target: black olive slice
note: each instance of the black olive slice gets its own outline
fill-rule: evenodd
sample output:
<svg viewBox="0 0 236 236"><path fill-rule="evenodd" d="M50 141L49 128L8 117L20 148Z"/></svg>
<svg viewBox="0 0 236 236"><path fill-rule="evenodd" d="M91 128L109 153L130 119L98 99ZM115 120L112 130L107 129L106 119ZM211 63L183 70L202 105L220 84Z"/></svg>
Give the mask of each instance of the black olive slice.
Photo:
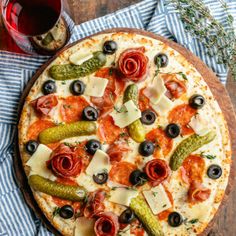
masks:
<svg viewBox="0 0 236 236"><path fill-rule="evenodd" d="M146 157L152 155L154 151L154 144L150 141L146 141L142 142L139 146L139 152L141 155Z"/></svg>
<svg viewBox="0 0 236 236"><path fill-rule="evenodd" d="M181 215L177 212L173 212L169 214L168 217L168 224L173 227L177 227L181 225L183 223L183 219Z"/></svg>
<svg viewBox="0 0 236 236"><path fill-rule="evenodd" d="M154 112L150 110L146 110L142 112L141 121L142 123L146 125L150 125L154 123L156 119L156 116Z"/></svg>
<svg viewBox="0 0 236 236"><path fill-rule="evenodd" d="M160 66L161 67L165 67L169 64L168 63L169 60L167 55L163 53L160 53L156 55L154 59L154 62L155 64Z"/></svg>
<svg viewBox="0 0 236 236"><path fill-rule="evenodd" d="M145 184L147 180L147 176L146 173L143 172L138 169L136 170L135 170L130 174L129 179L129 180L131 184L136 186L140 186Z"/></svg>
<svg viewBox="0 0 236 236"><path fill-rule="evenodd" d="M117 43L115 41L109 40L110 41L106 41L103 46L103 52L104 54L108 54L110 55L115 53L118 47Z"/></svg>
<svg viewBox="0 0 236 236"><path fill-rule="evenodd" d="M88 153L93 155L98 149L101 149L101 144L98 140L92 139L90 140L86 143L86 150Z"/></svg>
<svg viewBox="0 0 236 236"><path fill-rule="evenodd" d="M107 182L108 178L108 173L104 172L100 173L99 173L95 175L93 175L93 179L95 183L99 184L103 184Z"/></svg>
<svg viewBox="0 0 236 236"><path fill-rule="evenodd" d="M85 107L82 113L82 118L83 120L92 121L96 121L98 118L98 112L95 108L91 106L86 106L88 107Z"/></svg>
<svg viewBox="0 0 236 236"><path fill-rule="evenodd" d="M202 108L205 104L205 99L202 95L196 94L192 96L191 96L189 100L189 104L192 108L197 109L198 109Z"/></svg>
<svg viewBox="0 0 236 236"><path fill-rule="evenodd" d="M129 224L133 222L135 218L134 212L129 208L128 208L122 212L118 219L119 221L119 223L125 224Z"/></svg>
<svg viewBox="0 0 236 236"><path fill-rule="evenodd" d="M32 155L36 150L39 144L36 140L29 140L25 145L25 149L28 154Z"/></svg>
<svg viewBox="0 0 236 236"><path fill-rule="evenodd" d="M69 218L73 217L74 213L74 209L69 205L65 205L62 207L61 208L59 212L59 214L62 218L66 219L70 219Z"/></svg>
<svg viewBox="0 0 236 236"><path fill-rule="evenodd" d="M70 92L74 95L78 96L83 94L85 90L86 85L81 81L80 80L76 80L72 82L70 86Z"/></svg>
<svg viewBox="0 0 236 236"><path fill-rule="evenodd" d="M42 86L42 91L44 95L49 95L47 94L55 93L56 91L56 85L55 81L51 80L48 80L44 82Z"/></svg>
<svg viewBox="0 0 236 236"><path fill-rule="evenodd" d="M180 127L176 124L172 123L168 125L167 126L165 129L166 135L171 138L176 138L180 133Z"/></svg>
<svg viewBox="0 0 236 236"><path fill-rule="evenodd" d="M217 179L221 177L222 173L222 169L219 165L213 164L209 166L207 170L207 174L209 178L213 179Z"/></svg>

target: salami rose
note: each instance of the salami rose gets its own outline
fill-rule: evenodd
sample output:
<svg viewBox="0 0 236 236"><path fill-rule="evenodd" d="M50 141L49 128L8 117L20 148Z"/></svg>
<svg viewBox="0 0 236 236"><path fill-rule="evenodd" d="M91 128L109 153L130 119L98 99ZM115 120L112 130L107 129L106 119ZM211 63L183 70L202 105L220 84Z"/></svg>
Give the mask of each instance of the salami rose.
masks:
<svg viewBox="0 0 236 236"><path fill-rule="evenodd" d="M148 57L144 54L145 50L144 46L139 48L132 48L128 49L121 53L121 54L118 60L118 65L119 69L124 76L129 79L136 82L142 80L144 77L147 71Z"/></svg>
<svg viewBox="0 0 236 236"><path fill-rule="evenodd" d="M103 201L104 203L105 196L105 192L102 190L98 190L89 194L88 200L84 209L84 216L88 218L91 218L99 214L99 213L104 211L105 207Z"/></svg>
<svg viewBox="0 0 236 236"><path fill-rule="evenodd" d="M36 109L35 110L41 114L46 115L48 115L52 108L56 106L58 103L57 97L55 95L49 94L50 95L42 96L31 102L32 106Z"/></svg>
<svg viewBox="0 0 236 236"><path fill-rule="evenodd" d="M103 212L98 215L99 218L96 221L94 226L94 230L96 234L96 236L116 236L118 232L119 228L118 218L114 213L110 212Z"/></svg>
<svg viewBox="0 0 236 236"><path fill-rule="evenodd" d="M163 182L163 181L169 177L170 173L170 169L168 165L165 160L159 159L154 159L148 162L147 162L144 169L149 179L151 184L153 187L158 185Z"/></svg>
<svg viewBox="0 0 236 236"><path fill-rule="evenodd" d="M211 190L205 187L200 183L196 181L193 181L190 186L188 193L188 201L193 204L197 203L202 202L208 199L211 193Z"/></svg>
<svg viewBox="0 0 236 236"><path fill-rule="evenodd" d="M69 177L74 177L78 175L80 173L81 169L81 163L80 159L76 154L75 150L63 144L62 144L54 150L51 155L51 159L49 160L47 164L49 168L51 168L54 174L60 177L68 178Z"/></svg>

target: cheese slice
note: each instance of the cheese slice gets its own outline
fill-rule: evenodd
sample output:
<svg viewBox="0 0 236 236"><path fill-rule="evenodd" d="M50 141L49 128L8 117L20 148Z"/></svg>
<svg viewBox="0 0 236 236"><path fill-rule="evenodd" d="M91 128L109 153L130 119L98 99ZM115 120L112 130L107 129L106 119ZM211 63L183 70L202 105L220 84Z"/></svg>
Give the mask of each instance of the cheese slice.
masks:
<svg viewBox="0 0 236 236"><path fill-rule="evenodd" d="M167 114L172 108L173 108L174 104L167 96L164 95L163 94L157 104L151 104L152 107L158 114L163 115Z"/></svg>
<svg viewBox="0 0 236 236"><path fill-rule="evenodd" d="M121 128L123 128L129 125L141 117L141 112L137 107L132 100L129 100L129 101L123 104L123 108L121 112L118 112L114 110L110 115L111 115L114 121L115 125L116 125Z"/></svg>
<svg viewBox="0 0 236 236"><path fill-rule="evenodd" d="M133 198L137 197L139 193L138 192L138 191L120 187L110 191L110 196L109 201L115 203L127 206L129 206L132 199Z"/></svg>
<svg viewBox="0 0 236 236"><path fill-rule="evenodd" d="M70 62L75 65L80 65L84 62L92 58L94 56L90 53L88 53L79 51L75 53L70 56L69 59Z"/></svg>
<svg viewBox="0 0 236 236"><path fill-rule="evenodd" d="M143 191L143 194L152 211L155 215L159 213L172 207L171 203L168 197L164 188L160 183L159 185L147 191Z"/></svg>
<svg viewBox="0 0 236 236"><path fill-rule="evenodd" d="M197 114L191 118L191 120L188 125L193 129L195 133L201 136L202 135L204 135L209 131L208 126L209 128L209 123L205 117L206 116L202 116L204 115L199 113Z"/></svg>
<svg viewBox="0 0 236 236"><path fill-rule="evenodd" d="M167 90L164 84L164 83L163 79L155 77L150 85L145 88L144 90L144 94L148 97L151 102L151 103L156 104L160 101L161 97L165 94Z"/></svg>
<svg viewBox="0 0 236 236"><path fill-rule="evenodd" d="M106 87L108 83L108 79L100 78L101 77L96 77L92 76L94 77L89 77L88 84L87 82L84 94L90 96L98 97L102 97L105 91Z"/></svg>
<svg viewBox="0 0 236 236"><path fill-rule="evenodd" d="M52 152L52 150L46 146L42 144L38 144L40 145L37 148L37 149L31 157L27 162L26 165L30 167L31 169L31 174L34 174L39 175L43 177L48 178L52 175L52 172L48 169L46 165L46 161L48 161Z"/></svg>
<svg viewBox="0 0 236 236"><path fill-rule="evenodd" d="M98 149L94 155L88 166L86 170L86 174L93 176L93 175L103 171L106 170L108 173L110 169L111 168L109 156L104 152L103 151Z"/></svg>
<svg viewBox="0 0 236 236"><path fill-rule="evenodd" d="M80 217L76 219L76 221L74 231L74 236L95 236L94 227L95 219L88 218L84 217Z"/></svg>

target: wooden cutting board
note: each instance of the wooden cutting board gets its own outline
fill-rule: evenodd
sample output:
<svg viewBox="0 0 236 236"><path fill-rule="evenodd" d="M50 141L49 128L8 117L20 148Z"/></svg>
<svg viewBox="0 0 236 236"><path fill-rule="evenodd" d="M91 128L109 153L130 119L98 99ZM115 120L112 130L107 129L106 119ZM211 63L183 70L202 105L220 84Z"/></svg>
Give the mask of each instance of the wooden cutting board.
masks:
<svg viewBox="0 0 236 236"><path fill-rule="evenodd" d="M121 31L124 32L132 32L157 39L163 42L171 47L180 53L191 63L192 63L202 76L210 88L214 96L218 102L221 109L226 119L229 130L232 143L232 157L236 156L236 132L234 132L236 125L236 119L232 104L229 96L225 88L219 81L213 72L197 57L189 51L183 47L176 43L165 38L146 31L136 29L120 28L116 28L114 29L106 30L99 33L98 34L108 33ZM17 181L27 203L31 208L38 216L42 220L46 227L56 235L61 235L50 223L46 218L38 206L36 202L33 197L31 190L27 182L27 179L23 169L19 152L18 145L18 137L16 134L15 144L14 167ZM34 83L49 64L61 53L65 50L77 43L83 40L82 39L66 47L58 53L40 68L28 83L22 95L19 105L18 117L20 117L21 111L24 104L24 101ZM216 215L205 231L200 235L208 235L209 231L213 228L219 214L222 211L234 182L234 175L233 170L236 165L236 161L234 160L231 167L231 174L230 174L228 187L227 187L224 199Z"/></svg>

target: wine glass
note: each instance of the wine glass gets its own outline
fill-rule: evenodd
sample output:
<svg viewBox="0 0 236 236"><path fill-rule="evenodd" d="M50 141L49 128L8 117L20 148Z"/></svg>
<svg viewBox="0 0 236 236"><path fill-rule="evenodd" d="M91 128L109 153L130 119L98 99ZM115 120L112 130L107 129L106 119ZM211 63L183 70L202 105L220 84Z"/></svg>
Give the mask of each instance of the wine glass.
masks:
<svg viewBox="0 0 236 236"><path fill-rule="evenodd" d="M1 5L1 11L5 27L18 46L25 52L31 54L36 54L51 55L56 53L60 49L66 45L73 31L74 23L70 17L69 7L65 11L63 0L15 0L2 0Z"/></svg>

